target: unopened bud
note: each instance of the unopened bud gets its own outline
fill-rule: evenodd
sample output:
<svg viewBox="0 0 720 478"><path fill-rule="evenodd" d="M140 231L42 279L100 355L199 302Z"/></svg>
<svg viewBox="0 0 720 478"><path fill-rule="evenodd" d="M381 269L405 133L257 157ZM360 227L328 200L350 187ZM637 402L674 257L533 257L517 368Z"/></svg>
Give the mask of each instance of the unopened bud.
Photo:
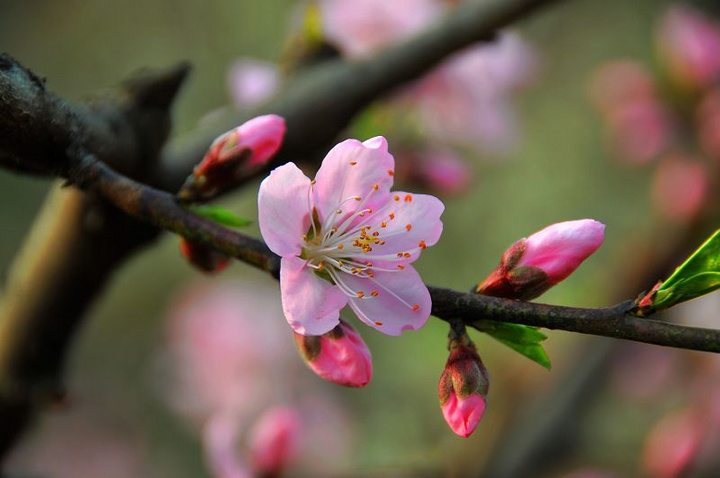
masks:
<svg viewBox="0 0 720 478"><path fill-rule="evenodd" d="M295 341L301 355L309 366L317 375L326 380L341 385L351 387L363 387L370 382L372 375L372 358L369 349L359 334L348 324L341 320L339 325L329 332L320 336L305 336L295 333Z"/></svg>
<svg viewBox="0 0 720 478"><path fill-rule="evenodd" d="M178 194L180 200L189 201L209 198L218 191L222 190L241 180L249 177L263 167L275 154L279 149L286 131L285 120L277 115L264 115L252 119L217 138L213 143L203 159L188 178Z"/></svg>
<svg viewBox="0 0 720 478"><path fill-rule="evenodd" d="M499 267L477 286L476 292L485 295L525 300L529 300L537 297L567 277L602 244L604 237L604 225L596 220L584 219L553 224L525 239L518 241L503 254Z"/></svg>
<svg viewBox="0 0 720 478"><path fill-rule="evenodd" d="M440 404L444 418L452 430L458 435L465 438L471 435L479 423L486 409L486 399L489 387L489 375L482 362L473 343L466 334L450 340L450 354L440 379L438 389Z"/></svg>
<svg viewBox="0 0 720 478"><path fill-rule="evenodd" d="M222 271L229 265L231 258L228 256L204 244L197 243L190 241L183 237L180 237L180 250L182 255L194 266L200 270L207 273L214 273Z"/></svg>
<svg viewBox="0 0 720 478"><path fill-rule="evenodd" d="M300 429L300 417L294 410L282 407L276 407L265 411L255 424L250 432L249 439L249 451L250 459L255 469L257 476L277 476L295 456L298 450L298 437Z"/></svg>

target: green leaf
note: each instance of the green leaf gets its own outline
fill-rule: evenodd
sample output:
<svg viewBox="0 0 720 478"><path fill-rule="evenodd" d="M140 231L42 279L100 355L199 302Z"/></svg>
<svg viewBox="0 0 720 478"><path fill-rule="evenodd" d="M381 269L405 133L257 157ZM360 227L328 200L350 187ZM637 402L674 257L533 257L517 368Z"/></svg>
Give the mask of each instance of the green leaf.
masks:
<svg viewBox="0 0 720 478"><path fill-rule="evenodd" d="M253 221L240 217L222 207L209 205L205 205L203 206L194 206L190 208L190 211L207 219L228 227L235 228L244 227L253 223Z"/></svg>
<svg viewBox="0 0 720 478"><path fill-rule="evenodd" d="M476 328L485 333L545 368L551 370L551 365L550 360L541 343L547 339L546 335L534 327L487 320L482 320L475 323Z"/></svg>
<svg viewBox="0 0 720 478"><path fill-rule="evenodd" d="M720 289L720 229L708 239L680 266L674 272L657 290L651 305L657 309L665 309L682 302L690 300Z"/></svg>

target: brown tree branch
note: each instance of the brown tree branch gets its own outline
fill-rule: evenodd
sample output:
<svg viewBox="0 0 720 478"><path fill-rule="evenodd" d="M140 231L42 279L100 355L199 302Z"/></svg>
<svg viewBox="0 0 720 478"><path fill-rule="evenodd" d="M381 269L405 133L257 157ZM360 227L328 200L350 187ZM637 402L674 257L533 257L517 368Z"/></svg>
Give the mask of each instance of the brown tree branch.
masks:
<svg viewBox="0 0 720 478"><path fill-rule="evenodd" d="M104 199L69 188L60 190L59 185L49 196L45 208L13 266L2 306L0 327L0 458L18 438L39 406L63 394L60 379L73 336L82 323L82 318L95 297L99 295L118 266L123 263L130 253L158 236L159 231L124 214ZM169 107L188 70L184 65L162 72L148 73L135 77L107 96L82 104L71 104L52 94L36 76L7 56L0 56L0 164L12 160L14 170L47 175L68 171L71 159L81 149L101 154L120 170L136 176L157 155L170 129Z"/></svg>
<svg viewBox="0 0 720 478"><path fill-rule="evenodd" d="M624 302L613 307L593 309L557 306L497 298L435 287L429 287L433 303L432 315L447 321L459 318L472 327L476 320L485 319L629 340L658 345L720 353L720 330L689 327L634 316L635 305L633 301ZM193 241L207 244L220 251L279 277L280 260L262 241L222 227L189 211L177 203L170 194L145 186L120 175L104 164L86 156L80 161L73 180L80 186L100 193L128 214L159 227L181 235Z"/></svg>

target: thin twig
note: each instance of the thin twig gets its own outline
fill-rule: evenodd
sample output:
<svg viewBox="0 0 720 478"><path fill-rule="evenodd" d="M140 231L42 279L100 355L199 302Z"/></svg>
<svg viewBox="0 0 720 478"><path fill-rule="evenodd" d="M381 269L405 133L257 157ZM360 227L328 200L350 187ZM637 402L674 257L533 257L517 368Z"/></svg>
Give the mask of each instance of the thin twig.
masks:
<svg viewBox="0 0 720 478"><path fill-rule="evenodd" d="M608 308L582 308L547 305L485 296L436 287L429 287L433 303L432 314L446 322L458 317L471 327L476 320L485 319L629 340L671 347L720 353L720 330L682 326L633 316L634 305L631 300ZM275 277L279 277L280 260L262 241L222 227L189 211L177 203L171 195L124 177L102 163L86 157L81 162L76 179L80 186L99 192L128 214L159 227L211 246L215 249L268 272Z"/></svg>

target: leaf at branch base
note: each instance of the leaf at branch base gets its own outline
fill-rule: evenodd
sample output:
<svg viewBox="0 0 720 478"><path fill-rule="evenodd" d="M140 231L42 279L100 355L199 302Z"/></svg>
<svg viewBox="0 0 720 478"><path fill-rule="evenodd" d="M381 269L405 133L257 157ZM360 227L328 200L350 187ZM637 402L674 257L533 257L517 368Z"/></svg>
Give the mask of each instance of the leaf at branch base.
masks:
<svg viewBox="0 0 720 478"><path fill-rule="evenodd" d="M253 221L240 217L222 207L210 205L205 205L203 206L196 206L189 208L192 212L212 221L228 227L235 228L244 227L253 223Z"/></svg>
<svg viewBox="0 0 720 478"><path fill-rule="evenodd" d="M546 335L534 327L486 320L475 322L475 326L481 331L484 332L519 353L549 370L551 369L551 362L541 343L547 339Z"/></svg>
<svg viewBox="0 0 720 478"><path fill-rule="evenodd" d="M681 265L675 271L657 290L651 305L657 309L665 309L677 304L705 295L720 288L720 230L718 230L704 243Z"/></svg>

